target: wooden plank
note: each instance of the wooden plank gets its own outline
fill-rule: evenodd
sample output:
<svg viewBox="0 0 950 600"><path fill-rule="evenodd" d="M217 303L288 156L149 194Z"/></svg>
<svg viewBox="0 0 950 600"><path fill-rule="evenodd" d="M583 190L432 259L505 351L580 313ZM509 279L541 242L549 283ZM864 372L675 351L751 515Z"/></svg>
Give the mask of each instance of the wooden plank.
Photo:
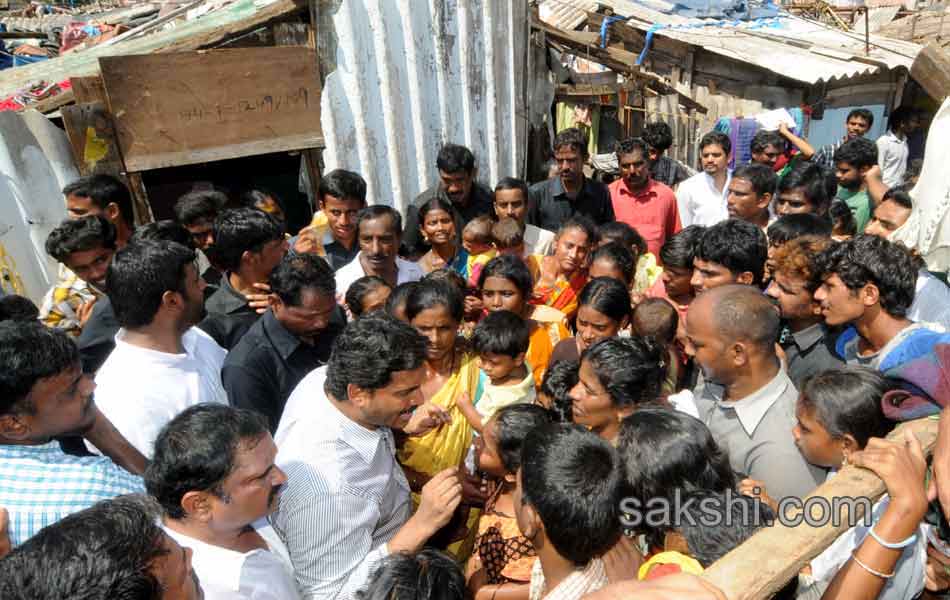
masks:
<svg viewBox="0 0 950 600"><path fill-rule="evenodd" d="M930 44L919 53L915 59L910 72L914 80L938 103L943 101L950 93L950 54L936 44Z"/></svg>
<svg viewBox="0 0 950 600"><path fill-rule="evenodd" d="M120 155L111 118L105 105L101 101L64 106L61 110L63 121L78 169L82 175L105 174L120 176L125 171Z"/></svg>
<svg viewBox="0 0 950 600"><path fill-rule="evenodd" d="M139 171L275 152L324 146L320 118L320 85L315 76L316 56L310 47L289 46L102 58L100 65L121 152L128 171Z"/></svg>
<svg viewBox="0 0 950 600"><path fill-rule="evenodd" d="M765 527L744 543L713 564L703 573L703 577L721 589L729 600L766 600L793 578L808 562L827 548L841 534L848 529L847 524L852 521L849 504L841 499L869 497L873 503L885 493L884 483L871 471L853 466L845 466L830 480L816 489L809 498L821 497L827 505L840 507L840 520L837 527L831 520L821 527L813 527L805 523L793 528L777 522L771 527ZM934 419L921 419L902 424L891 433L887 438L903 443L903 429L908 426L918 438L927 456L931 453L936 442L938 421ZM863 507L858 503L856 513Z"/></svg>
<svg viewBox="0 0 950 600"><path fill-rule="evenodd" d="M106 102L106 98L105 89L101 77L97 76L78 77L70 78L71 87L77 103Z"/></svg>
<svg viewBox="0 0 950 600"><path fill-rule="evenodd" d="M135 223L139 225L149 223L154 221L154 217L141 173L128 173L128 183L133 199L133 210Z"/></svg>
<svg viewBox="0 0 950 600"><path fill-rule="evenodd" d="M276 23L272 27L274 38L274 45L279 46L306 46L310 47L310 29L308 25L304 23Z"/></svg>

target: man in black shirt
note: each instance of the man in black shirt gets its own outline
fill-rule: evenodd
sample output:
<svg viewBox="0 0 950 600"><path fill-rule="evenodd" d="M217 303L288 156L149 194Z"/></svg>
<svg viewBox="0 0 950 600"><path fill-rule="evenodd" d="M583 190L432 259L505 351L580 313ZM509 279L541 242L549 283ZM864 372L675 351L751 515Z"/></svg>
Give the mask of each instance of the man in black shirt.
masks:
<svg viewBox="0 0 950 600"><path fill-rule="evenodd" d="M323 259L313 254L301 254L284 258L270 275L270 308L247 332L227 356L222 371L222 379L231 405L256 411L267 418L271 432L276 431L287 398L299 382L311 371L328 361L333 341L345 324L345 318L335 299L336 288L333 272Z"/></svg>
<svg viewBox="0 0 950 600"><path fill-rule="evenodd" d="M477 173L474 156L468 148L448 143L440 151L437 158L437 164L440 180L439 184L421 193L405 211L405 225L402 237L403 253L409 257L419 256L427 251L428 247L422 239L418 219L418 209L432 198L437 196L451 204L457 237L460 243L463 227L472 219L481 215L492 214L493 196L491 191L475 181Z"/></svg>
<svg viewBox="0 0 950 600"><path fill-rule="evenodd" d="M288 250L288 244L284 236L283 226L271 216L259 210L248 208L240 208L225 211L216 219L213 230L214 244L211 251L215 261L224 271L219 288L205 301L207 316L198 326L211 336L221 347L230 350L258 318L257 306L267 301L267 281L271 271L281 260Z"/></svg>
<svg viewBox="0 0 950 600"><path fill-rule="evenodd" d="M609 192L606 186L599 182L593 181L584 176L583 166L588 156L586 136L577 128L571 128L560 131L554 140L554 157L560 176L534 184L529 191L529 209L526 221L531 224L550 231L557 231L562 223L575 214L585 215L599 225L614 221L615 217Z"/></svg>

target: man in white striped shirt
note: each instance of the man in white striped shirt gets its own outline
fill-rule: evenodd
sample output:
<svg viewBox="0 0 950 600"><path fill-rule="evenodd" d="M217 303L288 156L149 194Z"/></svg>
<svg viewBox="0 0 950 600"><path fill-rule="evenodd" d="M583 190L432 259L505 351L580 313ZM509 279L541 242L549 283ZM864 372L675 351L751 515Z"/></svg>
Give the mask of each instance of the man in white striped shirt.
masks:
<svg viewBox="0 0 950 600"><path fill-rule="evenodd" d="M362 588L381 559L394 552L415 552L450 519L461 498L462 489L456 467L439 473L423 488L420 506L413 515L409 484L395 458L394 428L416 436L447 420L445 413L430 405L422 406L421 385L424 378L425 339L408 325L387 316L366 316L350 324L336 341L328 365L306 376L289 397L275 437L278 447L277 464L288 474L288 484L270 521L287 544L302 599L350 599Z"/></svg>

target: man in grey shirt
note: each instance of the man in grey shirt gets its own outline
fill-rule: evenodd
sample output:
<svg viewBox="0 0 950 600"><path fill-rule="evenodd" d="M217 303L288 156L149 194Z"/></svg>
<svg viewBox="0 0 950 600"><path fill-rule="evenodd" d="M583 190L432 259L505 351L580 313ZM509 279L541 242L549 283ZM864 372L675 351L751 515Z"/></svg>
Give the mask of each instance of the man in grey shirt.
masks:
<svg viewBox="0 0 950 600"><path fill-rule="evenodd" d="M769 495L777 500L790 496L805 497L825 478L825 471L808 464L798 450L791 431L796 423L795 410L797 391L782 367L774 349L780 326L778 313L766 297L753 287L742 285L728 285L714 288L698 296L690 306L687 321L687 337L691 352L702 369L705 383L695 396L700 418L709 428L717 443L728 452L733 470L741 475L764 483Z"/></svg>

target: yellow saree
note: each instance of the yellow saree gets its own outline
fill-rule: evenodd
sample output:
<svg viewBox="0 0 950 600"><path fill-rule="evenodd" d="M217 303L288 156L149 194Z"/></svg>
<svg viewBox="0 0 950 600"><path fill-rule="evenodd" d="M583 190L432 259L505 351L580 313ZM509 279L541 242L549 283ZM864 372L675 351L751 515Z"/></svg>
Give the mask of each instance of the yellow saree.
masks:
<svg viewBox="0 0 950 600"><path fill-rule="evenodd" d="M438 392L426 400L444 409L451 417L451 422L422 436L407 438L398 454L399 462L406 467L430 477L451 466L462 466L472 441L472 428L457 405L457 398L465 392L474 400L478 383L479 371L475 355L459 352L459 366ZM467 524L469 531L465 539L450 545L448 550L460 560L465 560L471 553L480 511L472 509L469 513ZM418 506L419 494L413 493L414 504Z"/></svg>

